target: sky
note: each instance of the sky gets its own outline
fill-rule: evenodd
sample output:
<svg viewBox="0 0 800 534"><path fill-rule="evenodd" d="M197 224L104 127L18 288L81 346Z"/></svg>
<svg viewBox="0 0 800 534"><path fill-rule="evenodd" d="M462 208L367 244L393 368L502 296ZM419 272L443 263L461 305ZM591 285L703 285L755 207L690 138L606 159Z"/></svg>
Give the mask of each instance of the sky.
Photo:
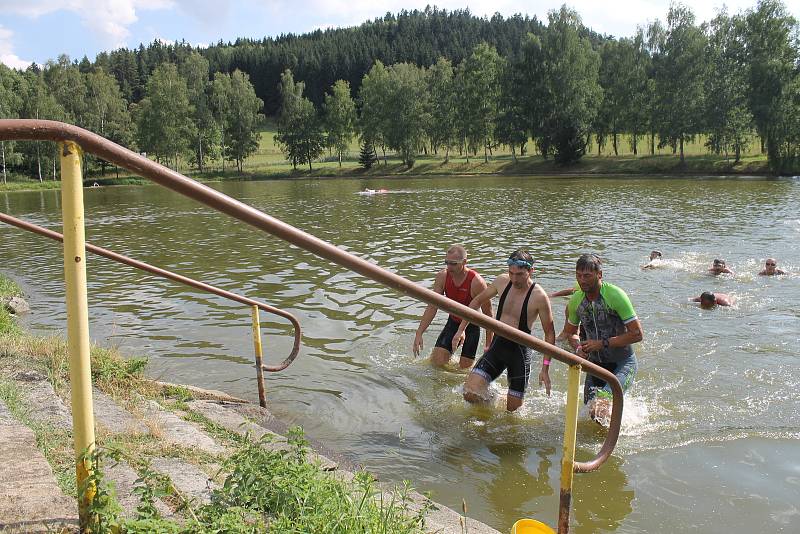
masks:
<svg viewBox="0 0 800 534"><path fill-rule="evenodd" d="M0 62L14 68L24 69L32 62L42 64L63 54L79 60L85 55L91 60L100 52L122 47L134 48L158 39L168 43L183 40L193 45L205 46L242 37L259 39L289 33L299 34L321 29L352 26L402 10L424 9L431 1L389 0L0 0ZM566 4L577 10L585 25L600 33L623 37L632 36L638 27L658 19L665 20L670 0L571 0ZM440 8L450 10L469 8L473 15L490 16L498 12L506 18L518 12L546 21L548 11L559 8L565 0L444 0L434 3ZM698 23L713 18L724 4L730 14L755 7L756 0L696 0L684 2L694 11ZM783 0L794 17L800 18L800 0Z"/></svg>

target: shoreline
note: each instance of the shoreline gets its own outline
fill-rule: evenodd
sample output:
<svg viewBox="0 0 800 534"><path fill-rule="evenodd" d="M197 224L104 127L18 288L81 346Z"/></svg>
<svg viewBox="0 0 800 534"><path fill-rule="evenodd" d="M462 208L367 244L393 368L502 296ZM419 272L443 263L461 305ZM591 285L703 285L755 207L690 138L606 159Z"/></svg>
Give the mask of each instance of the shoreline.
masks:
<svg viewBox="0 0 800 534"><path fill-rule="evenodd" d="M380 161L370 169L364 169L351 162L340 168L330 163L320 163L315 169L281 169L256 168L251 171L222 173L217 170L204 172L179 170L185 176L202 183L326 179L390 179L441 177L467 178L472 177L515 177L528 176L573 179L578 178L642 178L665 179L690 178L733 178L778 179L792 178L793 174L777 175L771 172L764 157L756 156L744 158L736 165L720 156L687 156L682 166L675 156L656 155L652 156L587 156L573 166L561 167L551 160L545 160L539 156L527 156L515 162L504 157L486 162L480 160L467 162L450 160L449 164L435 158L418 160L416 165L410 169L396 160L390 160L387 166ZM144 185L152 182L147 179L132 175L109 177L91 175L83 180L85 187L103 187L115 185ZM60 188L60 182L51 179L40 182L32 180L12 181L0 185L0 192L33 191Z"/></svg>

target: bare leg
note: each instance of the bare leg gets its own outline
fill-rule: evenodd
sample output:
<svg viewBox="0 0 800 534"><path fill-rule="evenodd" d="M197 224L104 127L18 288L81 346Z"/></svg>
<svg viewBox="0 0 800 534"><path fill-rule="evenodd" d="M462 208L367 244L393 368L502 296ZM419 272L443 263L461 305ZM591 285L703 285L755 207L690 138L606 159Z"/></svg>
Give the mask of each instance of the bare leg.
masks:
<svg viewBox="0 0 800 534"><path fill-rule="evenodd" d="M611 407L611 403L608 399L600 398L596 398L591 402L590 409L590 418L599 423L603 424L610 419Z"/></svg>
<svg viewBox="0 0 800 534"><path fill-rule="evenodd" d="M463 396L465 400L471 403L485 402L489 398L488 391L488 382L480 375L472 371L468 376L464 385L464 391Z"/></svg>
<svg viewBox="0 0 800 534"><path fill-rule="evenodd" d="M451 353L444 349L440 347L434 347L431 353L430 360L433 365L438 366L443 366L449 363L451 357Z"/></svg>
<svg viewBox="0 0 800 534"><path fill-rule="evenodd" d="M511 395L507 395L506 403L506 407L507 411L512 412L519 408L523 404L523 399Z"/></svg>

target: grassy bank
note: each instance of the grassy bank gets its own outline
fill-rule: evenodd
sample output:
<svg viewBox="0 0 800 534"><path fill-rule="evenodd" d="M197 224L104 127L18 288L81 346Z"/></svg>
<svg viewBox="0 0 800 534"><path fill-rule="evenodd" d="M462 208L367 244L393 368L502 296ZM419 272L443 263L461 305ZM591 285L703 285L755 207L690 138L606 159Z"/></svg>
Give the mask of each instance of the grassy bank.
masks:
<svg viewBox="0 0 800 534"><path fill-rule="evenodd" d="M684 165L669 149L658 149L655 155L633 155L629 138L620 136L619 155L614 155L609 142L598 154L596 147L577 164L567 167L558 166L550 159L546 160L539 155L529 155L515 159L506 147L499 147L485 162L482 154L468 159L454 151L446 164L444 154L419 156L410 170L391 154L387 154L387 161L382 160L368 171L358 165L359 146L353 141L340 168L335 155L328 154L309 169L307 165L293 169L274 141L275 127L269 126L262 131L258 151L244 162L243 172L239 172L227 162L224 171L220 161L212 162L204 173L199 173L185 166L179 167L179 172L203 182L222 181L239 181L312 177L363 177L449 175L664 175L770 175L766 157L758 152L757 143L753 142L740 161L734 165L733 159L708 153L702 136L685 147L686 156ZM122 174L118 177L112 169L105 175L90 175L85 181L86 186L124 185L148 183L149 181L136 176ZM40 182L16 175L6 184L0 184L0 191L32 190L58 188L60 182L49 180ZM640 150L647 153L645 143L640 143Z"/></svg>
<svg viewBox="0 0 800 534"><path fill-rule="evenodd" d="M98 490L92 505L91 532L182 532L329 532L342 534L377 532L406 534L424 532L424 518L429 505L413 506L408 485L391 494L383 493L369 473L357 473L352 481L326 473L317 462L312 461L308 444L299 428L290 430L287 448L276 448L225 429L189 408L187 402L193 400L193 393L184 387L162 387L144 377L145 359L125 358L115 351L94 346L91 350L92 383L130 413L142 413L142 403L151 400L178 416L199 426L229 452L221 454L203 452L194 447L176 445L163 440L159 428L145 421L151 427L148 433L110 433L100 428L96 434L97 450L90 458L96 467L92 479ZM63 492L76 498L75 463L71 431L42 420L33 414L26 384L16 379L20 371L44 376L60 399L69 404L69 357L64 339L32 336L14 325L14 319L2 309L0 317L0 397L13 417L33 430L38 448L44 453ZM150 458L177 458L194 465L217 481L221 487L213 492L211 504L198 504L183 496L168 479L150 467ZM124 518L113 489L103 475L104 466L112 465L121 460L132 467L140 478L134 490L142 499L133 517ZM18 286L0 273L0 297L21 294ZM162 518L155 505L156 497L165 502L182 519ZM268 434L261 441L272 440Z"/></svg>

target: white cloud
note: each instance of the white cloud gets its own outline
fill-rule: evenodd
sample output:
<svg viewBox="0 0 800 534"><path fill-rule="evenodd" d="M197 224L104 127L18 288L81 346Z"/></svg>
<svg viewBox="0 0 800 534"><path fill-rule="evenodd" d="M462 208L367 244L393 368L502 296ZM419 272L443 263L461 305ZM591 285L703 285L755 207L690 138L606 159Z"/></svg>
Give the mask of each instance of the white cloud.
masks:
<svg viewBox="0 0 800 534"><path fill-rule="evenodd" d="M9 67L22 70L26 69L33 61L23 60L13 53L13 41L12 43L13 32L0 25L0 63L2 63Z"/></svg>
<svg viewBox="0 0 800 534"><path fill-rule="evenodd" d="M130 34L128 27L138 20L136 13L137 9L142 10L169 9L175 6L172 0L67 0L63 1L47 0L31 0L27 1L9 0L0 0L0 14L4 13L35 18L59 11L65 10L77 14L88 29L94 32L107 46L116 47L126 45L126 40Z"/></svg>

